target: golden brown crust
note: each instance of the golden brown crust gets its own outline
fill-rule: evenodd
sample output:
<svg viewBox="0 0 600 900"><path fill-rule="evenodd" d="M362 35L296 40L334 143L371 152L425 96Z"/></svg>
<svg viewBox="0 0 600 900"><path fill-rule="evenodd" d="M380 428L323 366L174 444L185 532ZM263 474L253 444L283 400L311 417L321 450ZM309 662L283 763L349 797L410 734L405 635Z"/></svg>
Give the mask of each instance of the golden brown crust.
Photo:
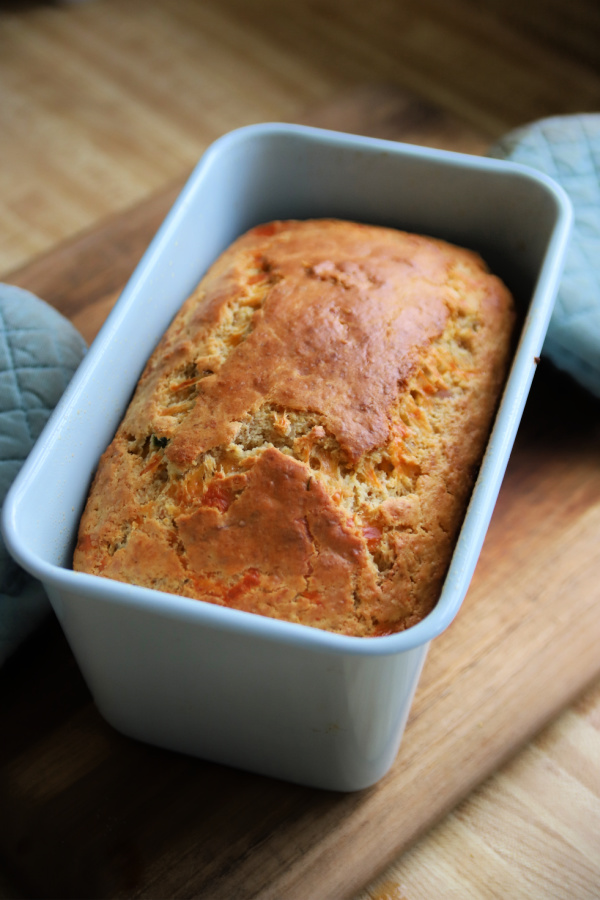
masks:
<svg viewBox="0 0 600 900"><path fill-rule="evenodd" d="M102 458L81 523L73 568L346 634L377 635L400 630L418 622L436 603L505 374L514 315L511 295L475 254L433 239L382 228L332 220L268 223L242 236L218 260L183 307L150 360L115 439Z"/></svg>

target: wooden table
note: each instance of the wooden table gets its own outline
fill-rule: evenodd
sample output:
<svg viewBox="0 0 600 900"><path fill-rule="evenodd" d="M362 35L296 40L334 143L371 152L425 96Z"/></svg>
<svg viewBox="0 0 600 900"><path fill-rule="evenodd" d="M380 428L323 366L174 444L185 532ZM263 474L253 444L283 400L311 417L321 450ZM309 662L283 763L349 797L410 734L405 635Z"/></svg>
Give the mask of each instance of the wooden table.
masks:
<svg viewBox="0 0 600 900"><path fill-rule="evenodd" d="M169 757L121 739L100 721L57 627L51 622L0 674L0 714L7 727L0 758L0 780L5 812L0 831L5 896L268 896L384 898L477 897L599 897L600 893L600 688L599 621L600 405L545 363L540 369L478 570L460 617L430 654L403 748L390 779L366 797L318 799L272 783ZM91 339L189 167L216 135L241 124L268 119L286 119L478 152L510 127L545 115L600 109L600 21L595 3L442 2L360 3L131 2L95 1L79 5L29 5L0 12L0 151L0 267L9 281L26 285L57 306ZM185 805L212 781L210 815ZM227 851L206 839L209 825L238 843ZM157 820L157 800L178 817L170 832ZM149 783L147 808L138 789L146 777ZM223 819L234 811L239 818L238 831Z"/></svg>

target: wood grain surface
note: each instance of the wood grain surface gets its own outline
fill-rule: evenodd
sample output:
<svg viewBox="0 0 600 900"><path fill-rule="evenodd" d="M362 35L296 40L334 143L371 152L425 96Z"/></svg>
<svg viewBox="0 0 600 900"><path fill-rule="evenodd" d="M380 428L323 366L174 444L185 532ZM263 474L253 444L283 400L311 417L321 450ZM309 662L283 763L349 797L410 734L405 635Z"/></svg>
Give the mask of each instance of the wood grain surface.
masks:
<svg viewBox="0 0 600 900"><path fill-rule="evenodd" d="M188 171L209 143L229 129L259 121L299 119L320 104L333 104L342 93L381 83L408 90L463 119L490 141L522 123L549 115L600 109L600 8L596 0L369 0L127 0L91 0L75 3L46 0L0 0L0 272L9 271L112 214L124 211Z"/></svg>
<svg viewBox="0 0 600 900"><path fill-rule="evenodd" d="M345 797L297 788L147 748L121 737L100 719L56 623L47 625L0 673L0 897L354 897L358 900L420 900L424 898L597 898L600 894L600 740L599 632L600 404L542 360L475 578L459 617L431 649L399 758L387 778L372 790ZM323 2L276 0L170 0L61 3L0 3L0 267L6 279L29 287L64 311L91 340L189 169L210 140L232 127L272 118L296 121L477 152L512 126L546 115L600 109L600 10L595 0L499 0ZM580 696L560 717L555 713Z"/></svg>

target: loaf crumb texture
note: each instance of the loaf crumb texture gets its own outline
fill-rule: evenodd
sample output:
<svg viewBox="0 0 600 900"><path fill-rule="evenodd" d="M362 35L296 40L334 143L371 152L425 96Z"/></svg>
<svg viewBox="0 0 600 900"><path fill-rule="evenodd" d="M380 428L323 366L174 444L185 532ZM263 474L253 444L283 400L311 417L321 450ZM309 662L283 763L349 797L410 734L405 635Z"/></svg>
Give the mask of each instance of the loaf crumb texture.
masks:
<svg viewBox="0 0 600 900"><path fill-rule="evenodd" d="M148 363L121 426L101 460L81 522L74 569L348 635L378 636L404 629L420 621L437 602L506 372L514 315L511 294L475 254L434 239L378 227L333 220L270 222L243 235L220 257L179 312Z"/></svg>

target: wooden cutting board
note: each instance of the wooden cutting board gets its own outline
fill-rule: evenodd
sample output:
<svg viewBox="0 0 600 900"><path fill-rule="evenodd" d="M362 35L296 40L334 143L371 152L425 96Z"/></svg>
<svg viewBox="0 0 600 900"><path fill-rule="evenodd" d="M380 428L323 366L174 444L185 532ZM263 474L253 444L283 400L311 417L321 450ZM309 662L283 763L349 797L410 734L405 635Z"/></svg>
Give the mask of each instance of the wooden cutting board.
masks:
<svg viewBox="0 0 600 900"><path fill-rule="evenodd" d="M58 626L52 621L0 672L0 702L4 733L0 748L0 853L5 871L24 895L51 897L200 897L212 900L255 897L292 900L350 897L553 717L600 673L600 404L542 359L472 586L456 621L432 646L398 758L389 775L371 789L346 796L294 786L140 745L115 733L99 716ZM4 280L25 286L55 305L91 340L179 189L179 183L135 209L61 247ZM310 116L313 124L481 153L488 141L465 123L396 90L370 87Z"/></svg>

